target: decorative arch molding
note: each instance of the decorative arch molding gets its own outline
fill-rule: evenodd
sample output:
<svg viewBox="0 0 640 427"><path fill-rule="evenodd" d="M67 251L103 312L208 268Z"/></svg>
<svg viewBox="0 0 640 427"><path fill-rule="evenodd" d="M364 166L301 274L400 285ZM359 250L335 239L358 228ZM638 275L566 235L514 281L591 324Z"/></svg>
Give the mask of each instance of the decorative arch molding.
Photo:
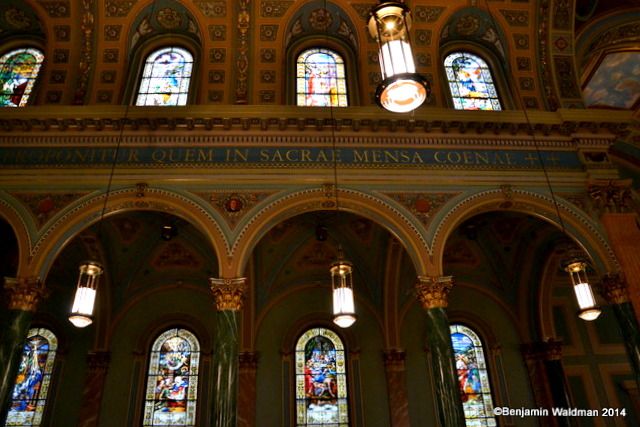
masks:
<svg viewBox="0 0 640 427"><path fill-rule="evenodd" d="M431 256L439 273L442 274L443 266L444 249L449 236L464 220L481 213L500 210L514 211L538 217L560 228L554 202L549 195L526 190L514 189L504 187L461 196L449 202L449 206L444 206L441 211L447 213L437 221L433 221L428 230L428 236L432 236L430 248L432 248ZM605 236L597 223L569 202L556 196L559 211L568 234L585 249L595 264L596 270L602 273L621 270L617 260Z"/></svg>
<svg viewBox="0 0 640 427"><path fill-rule="evenodd" d="M279 223L297 215L320 210L335 210L335 203L332 196L328 197L335 190L322 188L310 188L305 190L297 191L282 195L254 214L239 232L231 248L230 265L226 267L237 277L241 277L253 249L264 235L272 228ZM422 231L412 220L410 216L401 211L402 208L393 205L379 196L370 194L355 190L342 188L337 191L341 210L351 212L369 219L385 228L402 242L414 264L418 275L431 274L433 270L429 256L429 248Z"/></svg>
<svg viewBox="0 0 640 427"><path fill-rule="evenodd" d="M183 194L169 189L147 187L142 190L136 187L127 187L110 192L104 216L110 216L121 212L141 210L166 212L182 218L191 223L205 235L211 243L214 250L218 256L219 270L222 271L224 260L229 252L229 245L220 224L221 219L216 219L210 209L202 204L202 200L188 193ZM68 242L82 230L99 221L102 213L106 193L94 194L83 198L69 206L50 222L50 226L42 232L30 253L30 269L41 277L45 277L54 260Z"/></svg>
<svg viewBox="0 0 640 427"><path fill-rule="evenodd" d="M18 276L28 276L33 275L30 271L26 269L33 249L33 243L36 238L36 226L34 222L27 220L32 218L29 212L14 198L4 192L0 192L0 217L7 221L16 236L19 254L18 271Z"/></svg>

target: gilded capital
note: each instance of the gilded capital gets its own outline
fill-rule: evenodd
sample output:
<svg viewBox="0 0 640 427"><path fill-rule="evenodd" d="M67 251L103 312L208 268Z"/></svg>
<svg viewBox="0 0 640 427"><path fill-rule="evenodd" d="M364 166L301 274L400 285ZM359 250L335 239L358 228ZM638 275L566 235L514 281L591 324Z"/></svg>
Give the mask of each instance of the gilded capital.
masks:
<svg viewBox="0 0 640 427"><path fill-rule="evenodd" d="M211 289L215 299L217 311L238 311L242 309L243 300L246 287L246 278L210 278L209 280Z"/></svg>
<svg viewBox="0 0 640 427"><path fill-rule="evenodd" d="M541 349L545 359L548 360L560 360L562 353L562 341L550 338L545 341L541 343Z"/></svg>
<svg viewBox="0 0 640 427"><path fill-rule="evenodd" d="M35 312L38 304L43 298L47 296L49 291L45 287L38 277L26 277L10 278L6 277L4 286L9 298L8 308L12 310L20 310L24 311Z"/></svg>
<svg viewBox="0 0 640 427"><path fill-rule="evenodd" d="M619 273L614 273L603 276L598 286L600 293L606 300L610 304L622 304L630 301L625 280Z"/></svg>
<svg viewBox="0 0 640 427"><path fill-rule="evenodd" d="M418 282L415 286L417 296L424 309L439 308L446 308L448 304L448 295L453 285L453 281L452 276L442 276L438 277L434 276L418 276Z"/></svg>
<svg viewBox="0 0 640 427"><path fill-rule="evenodd" d="M626 213L631 211L632 206L631 189L632 183L630 178L623 180L593 180L588 183L588 193L590 197L592 205L598 210L600 214L607 213Z"/></svg>

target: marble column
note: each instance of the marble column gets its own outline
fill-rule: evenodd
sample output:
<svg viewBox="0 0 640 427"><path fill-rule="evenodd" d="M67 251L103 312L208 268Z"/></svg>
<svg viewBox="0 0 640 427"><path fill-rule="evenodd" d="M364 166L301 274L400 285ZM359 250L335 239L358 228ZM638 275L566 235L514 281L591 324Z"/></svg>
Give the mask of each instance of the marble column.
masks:
<svg viewBox="0 0 640 427"><path fill-rule="evenodd" d="M603 277L598 287L600 292L610 305L614 312L622 334L629 361L632 368L635 380L640 389L640 328L634 308L629 299L627 284L620 274L610 274Z"/></svg>
<svg viewBox="0 0 640 427"><path fill-rule="evenodd" d="M416 285L416 293L427 315L427 342L430 352L436 395L438 415L441 425L447 427L465 426L465 421L457 377L455 370L455 364L450 334L450 327L446 311L448 300L448 295L453 285L452 277L448 276L438 277L432 277L420 276Z"/></svg>
<svg viewBox="0 0 640 427"><path fill-rule="evenodd" d="M110 360L110 353L105 351L99 351L97 352L92 352L87 355L87 361L88 369L86 377L79 417L80 421L78 427L98 427L101 403Z"/></svg>
<svg viewBox="0 0 640 427"><path fill-rule="evenodd" d="M5 278L5 293L8 297L8 311L6 322L2 327L2 337L0 344L0 425L5 425L8 412L10 407L13 388L21 360L24 345L30 325L31 320L39 302L46 296L47 292L43 284L38 278L30 277L21 277L17 278Z"/></svg>
<svg viewBox="0 0 640 427"><path fill-rule="evenodd" d="M238 427L252 427L256 425L255 412L256 414L256 380L258 357L257 353L253 352L243 352L239 354L239 387L238 410Z"/></svg>
<svg viewBox="0 0 640 427"><path fill-rule="evenodd" d="M237 423L239 344L239 314L242 306L246 285L246 278L210 278L211 289L214 296L217 310L216 319L216 334L213 366L214 388L213 427L236 427Z"/></svg>
<svg viewBox="0 0 640 427"><path fill-rule="evenodd" d="M562 341L550 338L540 343L541 350L544 360L545 367L554 407L565 408L569 408L573 407L570 397L568 385L561 360L562 352ZM561 417L556 417L559 426L572 426L577 424L572 417Z"/></svg>
<svg viewBox="0 0 640 427"><path fill-rule="evenodd" d="M385 367L391 422L391 427L410 427L410 422L408 408L408 398L406 384L405 359L405 352L397 349L391 349L383 352L383 356Z"/></svg>

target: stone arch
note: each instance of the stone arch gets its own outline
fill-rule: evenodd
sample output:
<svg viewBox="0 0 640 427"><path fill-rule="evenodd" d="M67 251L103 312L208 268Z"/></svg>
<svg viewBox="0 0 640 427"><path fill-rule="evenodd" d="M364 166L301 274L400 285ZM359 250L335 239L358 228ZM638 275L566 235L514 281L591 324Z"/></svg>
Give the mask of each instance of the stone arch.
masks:
<svg viewBox="0 0 640 427"><path fill-rule="evenodd" d="M104 212L105 217L128 211L139 210L146 210L166 212L182 218L189 222L201 231L210 242L218 258L220 272L229 251L229 246L217 219L201 201L194 196L160 188L147 188L142 192L133 186L116 190L111 192ZM101 216L105 201L105 193L95 194L95 193L76 202L59 215L49 228L43 231L38 240L34 245L31 252L31 271L41 276L45 277L54 260L70 240L82 230L99 221Z"/></svg>
<svg viewBox="0 0 640 427"><path fill-rule="evenodd" d="M431 236L432 259L439 274L443 273L443 261L445 245L449 236L464 220L481 213L499 210L507 210L519 212L534 216L551 223L561 228L553 199L546 194L525 190L502 188L459 197L451 201L448 208L441 209L446 214L430 225L427 236ZM619 266L614 254L599 226L583 212L566 200L555 196L563 223L567 234L584 249L591 258L597 271L604 273L619 270Z"/></svg>
<svg viewBox="0 0 640 427"><path fill-rule="evenodd" d="M0 215L9 225L15 234L18 246L18 267L17 276L28 276L32 274L25 268L29 262L29 255L32 249L32 238L29 225L25 222L25 218L29 218L27 214L19 212L16 207L3 198L0 198Z"/></svg>
<svg viewBox="0 0 640 427"><path fill-rule="evenodd" d="M322 188L311 188L309 189L286 194L274 200L270 204L254 214L253 218L247 223L238 234L231 250L230 264L226 268L237 276L242 276L251 253L262 237L275 225L287 219L304 213L321 210L330 210L335 209L335 200ZM342 188L338 192L340 210L351 212L371 220L384 228L397 238L403 245L413 262L418 275L429 275L433 270L429 256L428 245L421 232L413 222L398 208L379 197L354 190Z"/></svg>

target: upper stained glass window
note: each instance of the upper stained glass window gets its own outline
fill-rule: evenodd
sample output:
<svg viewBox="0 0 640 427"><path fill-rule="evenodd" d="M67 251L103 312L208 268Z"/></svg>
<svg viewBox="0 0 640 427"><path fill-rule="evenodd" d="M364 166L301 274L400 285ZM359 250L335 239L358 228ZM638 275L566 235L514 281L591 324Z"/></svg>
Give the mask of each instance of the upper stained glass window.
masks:
<svg viewBox="0 0 640 427"><path fill-rule="evenodd" d="M496 420L493 415L493 404L482 343L476 333L468 327L458 324L451 324L450 329L459 387L467 427L486 426L496 426Z"/></svg>
<svg viewBox="0 0 640 427"><path fill-rule="evenodd" d="M5 426L37 426L41 425L50 384L51 378L58 342L56 337L49 329L35 328L29 330L23 349L22 357L19 367L12 395L11 404Z"/></svg>
<svg viewBox="0 0 640 427"><path fill-rule="evenodd" d="M170 329L161 334L153 343L150 356L146 390L143 426L196 426L196 411L200 349L198 339L190 332L183 329Z"/></svg>
<svg viewBox="0 0 640 427"><path fill-rule="evenodd" d="M193 66L193 56L186 50L175 46L158 50L150 54L146 60L136 102L137 106L173 106L186 105Z"/></svg>
<svg viewBox="0 0 640 427"><path fill-rule="evenodd" d="M454 104L455 109L464 110L501 110L501 104L492 77L491 72L486 63L483 59L475 55L465 52L455 52L446 57L444 63L446 73Z"/></svg>
<svg viewBox="0 0 640 427"><path fill-rule="evenodd" d="M348 412L345 353L343 344L339 337L333 331L323 328L314 328L305 332L297 341L295 358L296 372L296 426L317 426L348 427Z"/></svg>
<svg viewBox="0 0 640 427"><path fill-rule="evenodd" d="M21 107L26 105L27 103L42 64L44 57L41 51L31 48L21 48L10 52L0 57L0 106L5 107Z"/></svg>
<svg viewBox="0 0 640 427"><path fill-rule="evenodd" d="M297 106L324 106L344 107L348 106L346 81L344 61L341 56L334 52L326 49L314 48L302 52L297 58L297 91Z"/></svg>

